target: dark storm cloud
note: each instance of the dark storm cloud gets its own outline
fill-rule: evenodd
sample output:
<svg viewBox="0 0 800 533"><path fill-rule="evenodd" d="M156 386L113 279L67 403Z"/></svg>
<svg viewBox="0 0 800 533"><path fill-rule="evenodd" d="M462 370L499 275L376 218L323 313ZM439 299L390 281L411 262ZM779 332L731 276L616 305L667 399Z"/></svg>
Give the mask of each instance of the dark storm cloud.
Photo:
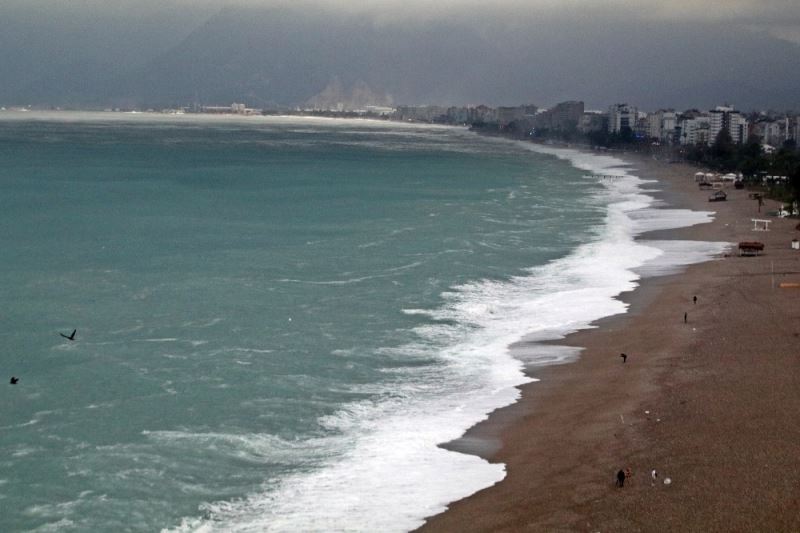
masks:
<svg viewBox="0 0 800 533"><path fill-rule="evenodd" d="M508 104L530 102L542 105L578 97L594 107L625 99L644 107L710 105L726 100L745 107L793 106L800 86L797 72L800 56L800 2L776 0L703 3L685 1L621 0L596 1L558 0L381 0L373 1L305 0L282 1L266 0L5 0L0 8L0 104L47 103L145 105L185 105L193 101L219 104L241 99L253 105L290 105L304 102L336 78L347 87L359 81L391 95L397 103L471 103Z"/></svg>

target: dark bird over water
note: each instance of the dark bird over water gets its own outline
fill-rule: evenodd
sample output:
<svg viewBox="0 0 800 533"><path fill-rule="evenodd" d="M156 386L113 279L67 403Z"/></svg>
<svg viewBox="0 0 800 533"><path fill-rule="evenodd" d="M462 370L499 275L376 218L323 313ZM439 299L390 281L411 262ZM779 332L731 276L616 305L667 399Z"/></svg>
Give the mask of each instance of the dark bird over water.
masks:
<svg viewBox="0 0 800 533"><path fill-rule="evenodd" d="M69 340L74 341L75 339L75 335L77 330L73 330L73 332L68 336L62 333L60 333L61 336Z"/></svg>
<svg viewBox="0 0 800 533"><path fill-rule="evenodd" d="M13 385L17 384L19 380L19 378L12 376L10 380L10 384Z"/></svg>

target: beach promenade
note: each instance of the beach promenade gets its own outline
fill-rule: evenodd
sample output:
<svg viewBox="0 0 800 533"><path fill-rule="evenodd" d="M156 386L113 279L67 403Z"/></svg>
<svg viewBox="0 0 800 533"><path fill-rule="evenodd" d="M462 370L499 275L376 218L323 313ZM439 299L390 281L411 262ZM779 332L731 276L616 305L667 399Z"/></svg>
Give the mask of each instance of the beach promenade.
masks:
<svg viewBox="0 0 800 533"><path fill-rule="evenodd" d="M671 206L717 211L713 223L643 236L711 241L760 241L766 245L763 255L740 258L734 245L726 256L693 266L679 274L645 280L639 289L622 297L632 305L629 313L600 321L597 329L581 331L563 340L564 345L585 347L577 362L531 370L540 381L524 386L522 401L496 412L467 435L500 445L483 449L488 459L505 463L509 474L502 482L451 505L446 513L430 518L421 531L683 531L800 531L800 292L800 288L781 288L779 284L800 282L800 251L790 248L798 220L773 218L769 232L754 232L752 220L777 207L768 200L761 211L745 190L728 189L728 201L709 203L707 191L699 191L692 179L695 168L626 156L636 167L635 175L665 182L664 197ZM622 489L615 486L615 474L622 468L632 472ZM656 482L651 479L652 469L659 473ZM628 354L625 364L618 354Z"/></svg>

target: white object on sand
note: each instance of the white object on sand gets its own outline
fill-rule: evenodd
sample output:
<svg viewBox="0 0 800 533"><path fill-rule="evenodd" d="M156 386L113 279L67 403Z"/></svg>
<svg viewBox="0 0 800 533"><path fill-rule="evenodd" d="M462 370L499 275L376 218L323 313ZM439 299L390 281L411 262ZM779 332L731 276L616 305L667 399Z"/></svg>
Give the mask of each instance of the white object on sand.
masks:
<svg viewBox="0 0 800 533"><path fill-rule="evenodd" d="M671 483L671 478L667 477L668 478L665 478L663 483L666 485L670 485Z"/></svg>

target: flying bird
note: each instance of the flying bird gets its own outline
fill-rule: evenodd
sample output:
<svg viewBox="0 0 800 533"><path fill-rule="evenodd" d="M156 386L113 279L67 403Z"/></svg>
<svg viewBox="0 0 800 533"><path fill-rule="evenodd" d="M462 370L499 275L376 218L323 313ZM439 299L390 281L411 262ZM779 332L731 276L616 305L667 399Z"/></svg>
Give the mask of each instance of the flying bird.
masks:
<svg viewBox="0 0 800 533"><path fill-rule="evenodd" d="M61 336L69 340L74 341L75 339L75 335L77 330L76 329L71 333L72 334L68 336L62 333L60 333Z"/></svg>
<svg viewBox="0 0 800 533"><path fill-rule="evenodd" d="M19 380L19 378L12 376L10 380L10 384L13 385L17 384Z"/></svg>

